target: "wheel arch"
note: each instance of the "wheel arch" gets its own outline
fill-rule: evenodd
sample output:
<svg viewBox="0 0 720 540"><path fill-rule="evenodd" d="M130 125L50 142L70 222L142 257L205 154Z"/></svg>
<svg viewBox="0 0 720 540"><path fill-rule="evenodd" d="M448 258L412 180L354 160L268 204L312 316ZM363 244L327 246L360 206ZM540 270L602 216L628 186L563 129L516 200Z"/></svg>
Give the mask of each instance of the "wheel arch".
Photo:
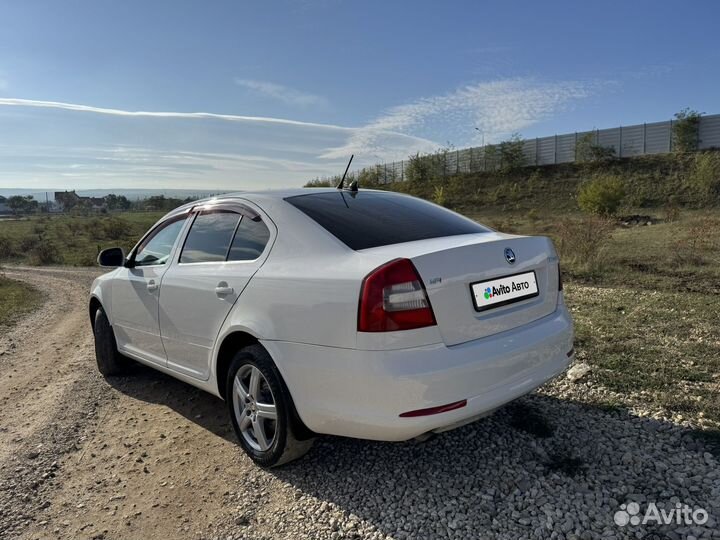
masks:
<svg viewBox="0 0 720 540"><path fill-rule="evenodd" d="M88 309L89 309L90 324L93 329L95 322L95 317L98 310L103 307L100 300L97 296L93 295L90 298Z"/></svg>
<svg viewBox="0 0 720 540"><path fill-rule="evenodd" d="M287 382L271 352L264 346L256 336L244 330L235 330L224 337L219 347L215 365L215 382L218 394L222 399L226 400L226 379L233 359L239 350L250 345L258 345L265 350L275 366L281 378L281 383L285 388L290 399L291 419L295 436L300 440L305 440L313 438L317 435L305 425L298 412L290 389Z"/></svg>
<svg viewBox="0 0 720 540"><path fill-rule="evenodd" d="M230 365L235 354L242 348L255 344L259 344L259 340L253 335L246 331L240 330L236 330L226 335L223 339L219 347L215 365L215 376L218 394L222 399L226 398L226 392L225 383Z"/></svg>

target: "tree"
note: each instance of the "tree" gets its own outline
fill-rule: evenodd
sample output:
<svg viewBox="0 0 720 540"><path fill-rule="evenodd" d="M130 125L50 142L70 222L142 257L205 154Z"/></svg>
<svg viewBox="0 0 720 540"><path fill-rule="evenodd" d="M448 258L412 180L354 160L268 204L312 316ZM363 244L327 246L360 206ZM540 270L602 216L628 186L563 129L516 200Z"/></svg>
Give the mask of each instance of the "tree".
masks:
<svg viewBox="0 0 720 540"><path fill-rule="evenodd" d="M130 208L131 204L129 200L124 196L120 195L110 194L104 197L107 205L108 210L126 210Z"/></svg>
<svg viewBox="0 0 720 540"><path fill-rule="evenodd" d="M612 147L605 147L595 143L593 132L588 132L579 137L576 144L576 161L580 163L604 161L615 157L615 149Z"/></svg>
<svg viewBox="0 0 720 540"><path fill-rule="evenodd" d="M8 199L8 205L15 214L20 213L28 213L36 211L39 207L38 201L34 200L34 197L30 195L26 196L21 196L13 196Z"/></svg>
<svg viewBox="0 0 720 540"><path fill-rule="evenodd" d="M698 150L699 140L698 134L701 115L705 114L689 108L685 108L674 115L675 119L672 130L673 142L673 148L675 152L680 153L692 152Z"/></svg>
<svg viewBox="0 0 720 540"><path fill-rule="evenodd" d="M500 157L500 163L502 171L512 171L523 167L526 163L526 159L523 150L523 141L519 133L513 133L510 138L500 143L499 147Z"/></svg>
<svg viewBox="0 0 720 540"><path fill-rule="evenodd" d="M421 155L419 152L414 155L409 156L407 164L405 168L405 180L416 183L424 183L430 181L433 176L431 157L426 155Z"/></svg>
<svg viewBox="0 0 720 540"><path fill-rule="evenodd" d="M163 210L168 211L182 205L183 201L179 199L166 197L163 194L158 196L152 196L145 200L143 205L146 210Z"/></svg>

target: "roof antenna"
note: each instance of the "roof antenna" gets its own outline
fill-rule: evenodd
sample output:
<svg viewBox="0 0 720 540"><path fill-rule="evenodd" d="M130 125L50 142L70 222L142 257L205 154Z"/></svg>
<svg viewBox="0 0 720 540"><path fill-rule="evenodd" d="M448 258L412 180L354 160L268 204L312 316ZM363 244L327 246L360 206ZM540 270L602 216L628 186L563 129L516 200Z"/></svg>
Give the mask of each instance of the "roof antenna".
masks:
<svg viewBox="0 0 720 540"><path fill-rule="evenodd" d="M354 154L352 154L346 168L345 173L344 173L340 183L336 186L338 190L344 189L344 182L350 166L354 157ZM355 186L355 192L357 189L357 184L358 183L354 182Z"/></svg>

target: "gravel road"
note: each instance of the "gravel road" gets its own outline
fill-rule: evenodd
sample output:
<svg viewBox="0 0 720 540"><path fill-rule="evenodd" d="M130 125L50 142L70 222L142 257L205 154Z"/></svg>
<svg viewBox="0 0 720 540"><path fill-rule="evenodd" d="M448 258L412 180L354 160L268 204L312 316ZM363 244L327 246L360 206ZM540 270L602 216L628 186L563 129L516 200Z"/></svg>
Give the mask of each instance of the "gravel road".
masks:
<svg viewBox="0 0 720 540"><path fill-rule="evenodd" d="M142 366L132 376L106 381L96 373L86 307L87 289L97 270L12 268L7 277L24 280L45 292L45 304L0 338L0 538L171 538L175 539L476 538L652 538L665 539L720 538L720 473L718 459L681 426L623 411L607 411L580 403L572 393L583 391L573 384L560 384L526 398L481 421L422 443L378 443L335 438L321 438L305 459L272 472L260 470L244 457L235 442L222 401ZM668 511L678 503L708 512L705 524L616 525L614 514L635 501L643 513L650 502Z"/></svg>

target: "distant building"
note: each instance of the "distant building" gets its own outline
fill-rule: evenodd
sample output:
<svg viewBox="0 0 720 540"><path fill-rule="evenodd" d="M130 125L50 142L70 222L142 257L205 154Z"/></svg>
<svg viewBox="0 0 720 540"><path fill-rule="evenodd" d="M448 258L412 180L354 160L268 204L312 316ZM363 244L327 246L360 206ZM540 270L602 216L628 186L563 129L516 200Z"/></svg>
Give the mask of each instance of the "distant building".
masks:
<svg viewBox="0 0 720 540"><path fill-rule="evenodd" d="M6 198L2 196L0 196L0 215L11 214L12 214L12 210L10 208L7 203L8 202Z"/></svg>
<svg viewBox="0 0 720 540"><path fill-rule="evenodd" d="M107 204L104 198L100 197L84 197L80 196L74 191L55 192L54 195L55 203L59 210L59 211L64 212L74 208L82 208L99 212L107 211Z"/></svg>

